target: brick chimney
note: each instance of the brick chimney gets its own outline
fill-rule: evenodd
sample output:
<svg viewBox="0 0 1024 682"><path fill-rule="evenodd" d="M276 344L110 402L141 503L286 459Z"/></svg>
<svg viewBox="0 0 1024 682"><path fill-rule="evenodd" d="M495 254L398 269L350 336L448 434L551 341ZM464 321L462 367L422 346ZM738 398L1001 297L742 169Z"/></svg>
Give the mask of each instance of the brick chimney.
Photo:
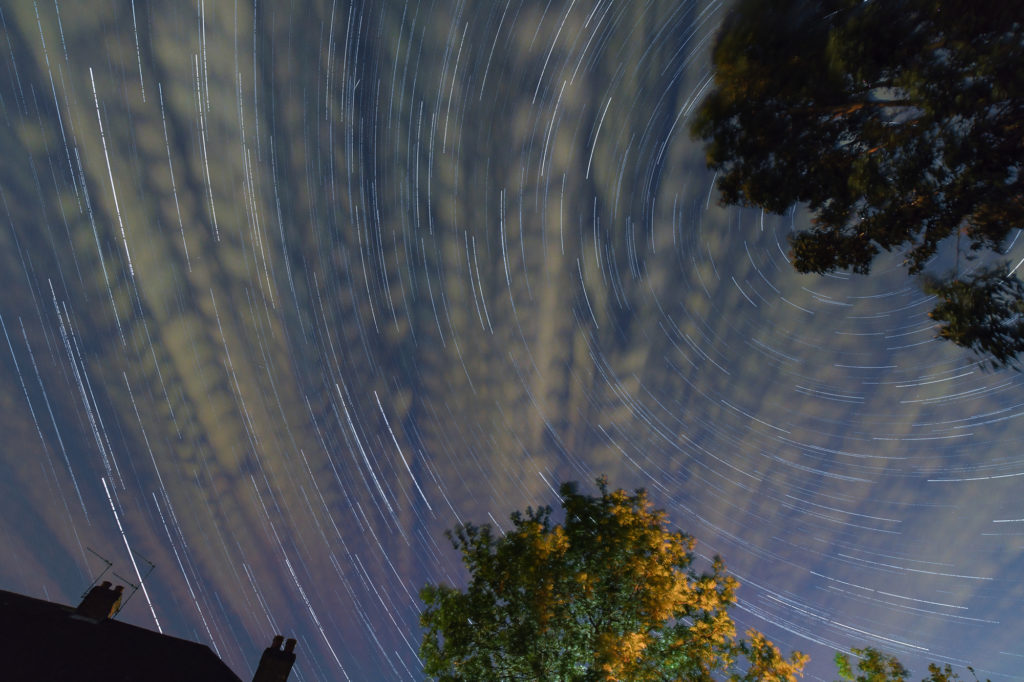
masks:
<svg viewBox="0 0 1024 682"><path fill-rule="evenodd" d="M280 646L284 640L283 636L277 634L274 638L271 646L265 649L256 672L253 678L253 682L286 682L296 658L294 651L296 641L293 637L285 641L283 651Z"/></svg>
<svg viewBox="0 0 1024 682"><path fill-rule="evenodd" d="M91 588L76 609L78 615L97 620L102 620L112 617L120 607L123 590L122 584L112 588L110 581L104 581L99 585Z"/></svg>

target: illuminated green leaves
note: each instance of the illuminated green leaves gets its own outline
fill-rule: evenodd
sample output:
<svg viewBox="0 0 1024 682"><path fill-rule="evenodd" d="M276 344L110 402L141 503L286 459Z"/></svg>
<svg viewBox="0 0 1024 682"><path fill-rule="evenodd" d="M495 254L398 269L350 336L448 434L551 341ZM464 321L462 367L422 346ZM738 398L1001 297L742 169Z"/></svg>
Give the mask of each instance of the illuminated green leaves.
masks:
<svg viewBox="0 0 1024 682"><path fill-rule="evenodd" d="M735 602L736 579L726 574L724 564L716 558L710 573L698 574L691 569L694 538L668 529L663 512L652 509L645 492L609 491L605 479L598 479L600 497L581 495L573 483L561 486L563 523L553 523L549 506L511 514L513 529L497 538L489 526L461 525L448 534L471 574L466 591L428 584L420 593L426 607L420 619L426 630L421 649L426 673L441 680L710 680L716 672L736 681L795 680L806 659L798 652L787 660L762 634L749 630L746 641L738 639L727 609Z"/></svg>

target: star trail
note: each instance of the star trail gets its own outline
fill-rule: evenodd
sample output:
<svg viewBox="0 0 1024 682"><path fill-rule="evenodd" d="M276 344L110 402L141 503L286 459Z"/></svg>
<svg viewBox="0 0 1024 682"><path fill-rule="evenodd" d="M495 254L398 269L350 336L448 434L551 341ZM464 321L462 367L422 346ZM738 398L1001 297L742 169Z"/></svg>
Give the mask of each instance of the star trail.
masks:
<svg viewBox="0 0 1024 682"><path fill-rule="evenodd" d="M756 627L781 647L811 654L805 680L834 679L833 651L869 645L899 656L919 679L930 661L974 666L981 678L1024 681L1024 495L1024 384L1014 371L985 371L975 357L936 339L929 298L901 269L899 254L887 255L871 275L799 276L788 261L787 235L809 219L801 208L781 216L721 206L700 146L687 135L688 119L711 81L708 49L728 6L715 0L294 1L206 0L179 2L0 2L0 442L0 588L73 605L110 559L119 574L137 582L151 561L156 567L119 618L208 645L245 680L275 633L299 639L292 680L420 680L419 588L428 581L461 584L466 575L442 532L462 521L502 525L514 509L553 503L559 482L608 476L611 487L646 488L674 525L696 536L700 563L719 553L740 581L737 628Z"/></svg>

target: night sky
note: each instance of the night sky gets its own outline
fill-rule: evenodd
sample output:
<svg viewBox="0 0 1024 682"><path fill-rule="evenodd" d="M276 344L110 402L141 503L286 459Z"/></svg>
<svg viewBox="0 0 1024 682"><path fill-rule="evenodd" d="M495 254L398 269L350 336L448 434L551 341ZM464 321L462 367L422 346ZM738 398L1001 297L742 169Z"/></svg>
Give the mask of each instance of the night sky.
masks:
<svg viewBox="0 0 1024 682"><path fill-rule="evenodd" d="M929 300L905 274L898 253L882 259L872 276L798 276L787 261L787 235L808 216L723 208L687 123L710 82L709 49L727 6L719 2L568 0L71 2L2 0L0 18L0 588L73 605L105 567L133 582L156 566L119 618L209 645L246 680L275 633L299 638L293 680L420 680L417 590L427 581L458 584L466 578L442 531L464 520L508 526L508 513L528 505L555 504L558 483L607 475L612 487L646 488L674 525L698 538L699 564L720 553L741 582L735 620L812 656L806 680L833 679L832 651L868 644L898 655L920 680L928 660L974 665L982 678L1023 680L1024 382L1014 371L985 372L968 353L935 339Z"/></svg>

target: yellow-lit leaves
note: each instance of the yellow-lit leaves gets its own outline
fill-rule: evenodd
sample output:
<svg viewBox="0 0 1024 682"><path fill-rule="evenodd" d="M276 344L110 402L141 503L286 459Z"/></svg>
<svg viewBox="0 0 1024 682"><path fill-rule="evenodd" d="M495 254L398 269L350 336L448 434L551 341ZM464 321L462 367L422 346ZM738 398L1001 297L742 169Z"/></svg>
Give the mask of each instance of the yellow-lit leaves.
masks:
<svg viewBox="0 0 1024 682"><path fill-rule="evenodd" d="M427 606L422 619L426 631L421 651L427 673L442 679L529 679L680 680L709 679L712 672L729 672L740 657L747 656L753 667L779 675L762 679L789 680L803 665L799 656L788 662L760 635L749 644L738 640L728 610L738 585L716 558L709 573L699 575L691 569L694 538L668 528L663 511L653 510L645 492L608 491L606 480L599 479L600 497L579 494L573 483L561 486L564 521L554 524L549 507L512 514L513 529L495 538L489 526L460 525L449 536L472 575L467 591L427 586L421 594Z"/></svg>
<svg viewBox="0 0 1024 682"><path fill-rule="evenodd" d="M750 668L744 678L735 677L732 679L755 680L769 682L796 682L798 676L802 676L802 670L809 657L799 652L794 652L788 660L783 658L778 648L761 633L754 630L748 630L746 634L748 638L747 657L750 662Z"/></svg>
<svg viewBox="0 0 1024 682"><path fill-rule="evenodd" d="M595 655L595 662L606 680L634 679L636 674L632 674L648 643L649 637L642 633L630 633L620 636L616 636L610 633L604 633L598 637Z"/></svg>

